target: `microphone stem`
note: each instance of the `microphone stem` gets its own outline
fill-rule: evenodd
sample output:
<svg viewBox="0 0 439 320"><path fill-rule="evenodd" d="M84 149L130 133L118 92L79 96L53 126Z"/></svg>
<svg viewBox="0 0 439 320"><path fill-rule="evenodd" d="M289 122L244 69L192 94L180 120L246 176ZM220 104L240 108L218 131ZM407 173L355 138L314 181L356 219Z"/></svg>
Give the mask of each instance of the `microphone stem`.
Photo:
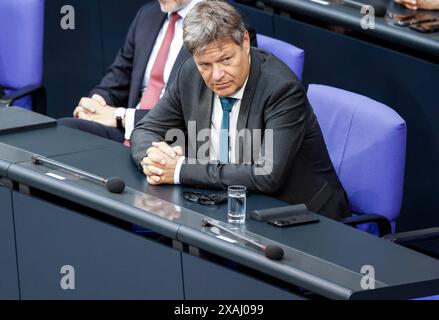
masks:
<svg viewBox="0 0 439 320"><path fill-rule="evenodd" d="M207 219L204 218L202 221L204 226L212 226L217 228L220 229L220 230L230 234L237 238L241 239L251 244L257 248L265 252L265 246L262 245L258 243L251 239L249 239L224 227L216 223L211 220Z"/></svg>
<svg viewBox="0 0 439 320"><path fill-rule="evenodd" d="M64 164L58 162L41 156L36 155L32 155L32 162L36 165L42 164L47 164L66 170L74 173L100 182L104 184L108 181L108 180L98 176L68 165Z"/></svg>

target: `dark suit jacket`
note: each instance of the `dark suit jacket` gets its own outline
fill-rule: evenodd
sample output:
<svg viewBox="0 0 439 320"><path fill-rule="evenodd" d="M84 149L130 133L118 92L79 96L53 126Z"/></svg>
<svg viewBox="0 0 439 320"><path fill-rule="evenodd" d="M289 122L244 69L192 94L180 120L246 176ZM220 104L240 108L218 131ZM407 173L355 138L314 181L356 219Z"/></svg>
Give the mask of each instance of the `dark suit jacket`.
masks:
<svg viewBox="0 0 439 320"><path fill-rule="evenodd" d="M250 73L241 104L237 127L237 131L246 128L254 132L255 129L273 129L273 153L259 156L259 151L264 150L268 140L267 136L263 136L263 145L254 147L250 161L244 161L243 156L247 146L251 145L250 137L246 135L237 148L240 164L221 164L217 162L205 164L183 164L180 174L180 184L201 187L225 188L233 184L245 185L251 191L264 193L292 203L305 203L313 211L318 212L335 219L340 219L350 214L344 191L337 177L327 151L319 125L300 82L285 64L270 54L252 47ZM164 141L166 133L171 129L181 129L186 133L185 152L190 158L201 149L205 141L188 140L189 121L196 121L196 133L203 129L210 129L214 94L206 86L197 69L193 59L189 59L183 64L170 88L154 109L138 123L131 137L133 159L139 167L147 149L156 141ZM255 169L272 166L272 171L265 175L255 174ZM204 157L209 158L208 151Z"/></svg>
<svg viewBox="0 0 439 320"><path fill-rule="evenodd" d="M108 105L119 107L124 107L135 108L139 102L141 97L141 89L147 64L156 40L158 34L166 18L166 14L161 11L157 0L153 0L145 5L140 9L131 25L123 47L119 52L114 62L98 86L91 91L90 96L96 93L104 97ZM168 81L168 87L175 78L176 72L184 61L190 57L189 52L184 48L182 48L175 62ZM135 124L149 111L141 110L136 110L135 117ZM256 34L253 28L246 26L249 30L251 37L252 45L256 44Z"/></svg>

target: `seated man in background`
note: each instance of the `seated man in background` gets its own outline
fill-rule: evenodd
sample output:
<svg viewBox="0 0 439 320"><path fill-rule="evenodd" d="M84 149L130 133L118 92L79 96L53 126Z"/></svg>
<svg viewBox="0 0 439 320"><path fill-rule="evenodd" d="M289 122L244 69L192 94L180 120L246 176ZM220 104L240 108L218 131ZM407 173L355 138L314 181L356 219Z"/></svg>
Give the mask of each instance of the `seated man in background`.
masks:
<svg viewBox="0 0 439 320"><path fill-rule="evenodd" d="M140 9L129 30L124 46L118 54L113 64L98 86L91 91L90 98L83 97L74 111L73 118L60 119L59 124L82 130L129 145L129 139L134 126L158 101L174 78L179 67L190 55L183 47L183 20L192 7L202 0L156 0L148 3ZM256 36L253 31L253 40L256 45Z"/></svg>
<svg viewBox="0 0 439 320"><path fill-rule="evenodd" d="M167 184L180 184L192 186L224 189L228 186L237 184L246 186L250 191L265 193L291 203L305 203L309 209L335 219L341 219L349 215L349 208L344 190L335 172L327 151L319 125L300 82L292 71L282 62L270 54L250 47L249 35L235 9L223 1L205 1L197 4L187 16L184 22L184 44L193 57L183 64L170 88L156 106L136 126L131 136L132 156L137 166L146 174L148 183L152 185ZM171 146L164 141L174 140L175 144Z"/></svg>
<svg viewBox="0 0 439 320"><path fill-rule="evenodd" d="M404 6L412 10L424 9L427 10L438 10L439 8L439 0L395 0L395 2Z"/></svg>

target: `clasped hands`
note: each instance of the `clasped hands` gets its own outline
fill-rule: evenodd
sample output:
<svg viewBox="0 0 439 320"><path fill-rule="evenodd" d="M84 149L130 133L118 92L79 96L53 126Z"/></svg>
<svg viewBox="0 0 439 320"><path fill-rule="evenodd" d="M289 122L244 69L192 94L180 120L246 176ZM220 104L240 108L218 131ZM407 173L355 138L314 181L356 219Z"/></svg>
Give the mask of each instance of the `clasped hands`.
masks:
<svg viewBox="0 0 439 320"><path fill-rule="evenodd" d="M169 184L174 184L174 175L177 163L180 158L183 154L183 150L180 146L172 147L164 142L153 142L153 146L149 148L146 153L148 155L142 159L142 167L147 179L148 184L152 185Z"/></svg>
<svg viewBox="0 0 439 320"><path fill-rule="evenodd" d="M95 94L90 98L85 98L85 97L81 99L78 106L74 109L73 115L75 118L87 120L99 123L105 126L116 128L117 126L115 116L115 112L116 108L107 105L105 100L101 95Z"/></svg>

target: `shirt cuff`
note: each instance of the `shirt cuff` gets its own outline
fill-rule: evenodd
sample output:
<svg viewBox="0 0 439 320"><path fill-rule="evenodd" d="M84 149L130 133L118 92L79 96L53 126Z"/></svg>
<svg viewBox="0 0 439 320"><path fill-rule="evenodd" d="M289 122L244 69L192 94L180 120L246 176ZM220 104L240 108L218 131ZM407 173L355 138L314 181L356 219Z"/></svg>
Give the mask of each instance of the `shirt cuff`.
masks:
<svg viewBox="0 0 439 320"><path fill-rule="evenodd" d="M127 140L130 140L131 134L134 129L135 116L135 112L136 110L132 108L128 108L126 111L125 118L125 134L124 138Z"/></svg>
<svg viewBox="0 0 439 320"><path fill-rule="evenodd" d="M185 159L185 157L183 156L181 156L178 161L176 165L176 167L174 173L174 184L180 184L180 174L181 168Z"/></svg>

